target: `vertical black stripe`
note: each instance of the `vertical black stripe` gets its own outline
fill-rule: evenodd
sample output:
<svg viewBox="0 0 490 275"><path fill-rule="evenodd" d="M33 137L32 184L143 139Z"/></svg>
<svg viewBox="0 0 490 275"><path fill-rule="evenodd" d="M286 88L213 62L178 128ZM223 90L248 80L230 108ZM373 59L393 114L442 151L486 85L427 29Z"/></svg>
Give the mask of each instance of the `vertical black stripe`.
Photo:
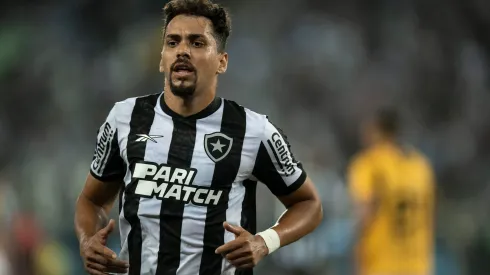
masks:
<svg viewBox="0 0 490 275"><path fill-rule="evenodd" d="M182 223L184 208L185 204L181 201L166 199L162 201L160 215L160 244L158 258L157 275L175 275L180 263L180 250ZM174 128L169 150L167 164L174 167L190 168L196 139L196 120L180 118L173 118Z"/></svg>
<svg viewBox="0 0 490 275"><path fill-rule="evenodd" d="M146 148L146 142L136 142L137 134L149 134L155 115L154 109L159 95L152 95L136 99L134 108L131 116L130 127L127 144L127 158L131 171L133 171L135 162L144 160ZM124 216L131 226L128 238L129 264L129 275L139 275L141 268L142 234L141 231L141 224L137 214L139 206L139 196L135 196L135 192L137 184L137 180L132 180L125 189L125 201L123 206Z"/></svg>
<svg viewBox="0 0 490 275"><path fill-rule="evenodd" d="M253 234L257 234L256 223L256 192L257 182L250 180L244 180L243 184L245 188L245 194L244 199L242 205L241 226L249 232Z"/></svg>
<svg viewBox="0 0 490 275"><path fill-rule="evenodd" d="M265 184L274 195L279 196L284 195L288 193L288 188L273 162L263 142L261 142L257 155L254 166L252 174L261 182ZM271 150L275 150L272 147Z"/></svg>
<svg viewBox="0 0 490 275"><path fill-rule="evenodd" d="M240 165L243 141L245 136L246 128L246 114L244 108L233 102L229 101L224 101L222 121L221 122L221 132L229 137L233 138L232 146L228 155L222 160L216 163L212 181L211 188L221 189L225 190L223 198L218 205L208 206L204 234L204 243L203 252L200 269L200 275L216 275L221 274L222 262L223 259L221 255L217 255L213 252L224 243L224 233L223 222L226 221L226 211L228 207L228 196L230 190L239 170Z"/></svg>
<svg viewBox="0 0 490 275"><path fill-rule="evenodd" d="M257 182L250 180L244 180L243 184L245 188L245 194L244 199L242 205L242 209L241 220L240 225L249 232L253 234L257 234L256 217L256 192ZM237 270L235 271L235 275L253 275L253 269L247 270Z"/></svg>

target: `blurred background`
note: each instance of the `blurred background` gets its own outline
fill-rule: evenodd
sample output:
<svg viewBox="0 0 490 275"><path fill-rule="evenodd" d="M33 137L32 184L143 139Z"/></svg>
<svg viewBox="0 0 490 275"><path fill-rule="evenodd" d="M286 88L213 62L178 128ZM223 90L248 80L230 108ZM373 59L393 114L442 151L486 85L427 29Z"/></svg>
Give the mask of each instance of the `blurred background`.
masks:
<svg viewBox="0 0 490 275"><path fill-rule="evenodd" d="M230 64L227 74L220 78L219 94L257 111L265 113L287 133L297 158L301 160L322 194L325 212L324 222L313 234L266 259L258 268L258 274L312 274L335 275L350 274L353 238L352 229L353 217L345 183L345 166L359 147L359 122L378 107L388 104L399 107L405 120L404 138L421 149L432 160L437 176L436 266L438 275L490 275L490 26L490 0L257 0L239 1L220 1L232 9L233 33L229 43ZM161 44L162 8L167 1L21 0L3 0L0 16L0 275L84 275L73 228L74 205L86 177L94 148L96 132L115 102L127 98L162 91L163 77L158 71ZM278 203L273 205L268 192L258 192L258 223L260 231L271 225L282 210ZM115 233L109 246L118 252L119 240Z"/></svg>

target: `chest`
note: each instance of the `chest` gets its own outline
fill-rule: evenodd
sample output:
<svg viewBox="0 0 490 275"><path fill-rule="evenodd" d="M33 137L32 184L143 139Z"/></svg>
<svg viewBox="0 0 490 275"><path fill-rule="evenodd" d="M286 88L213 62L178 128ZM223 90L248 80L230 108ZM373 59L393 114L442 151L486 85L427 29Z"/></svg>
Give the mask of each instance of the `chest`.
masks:
<svg viewBox="0 0 490 275"><path fill-rule="evenodd" d="M120 140L121 155L131 174L131 179L136 178L155 181L159 185L163 183L204 186L222 188L230 188L233 182L242 181L250 177L254 165L258 144L254 137L247 135L243 125L236 123L230 123L223 125L218 121L211 119L200 121L178 121L170 119L155 119L153 125L147 129L134 129ZM131 181L128 177L127 184Z"/></svg>

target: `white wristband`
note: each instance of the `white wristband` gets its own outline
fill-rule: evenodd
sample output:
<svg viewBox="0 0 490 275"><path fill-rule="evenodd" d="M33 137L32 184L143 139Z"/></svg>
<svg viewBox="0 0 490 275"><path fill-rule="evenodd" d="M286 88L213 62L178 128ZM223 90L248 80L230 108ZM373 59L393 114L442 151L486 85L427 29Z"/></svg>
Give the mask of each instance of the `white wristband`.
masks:
<svg viewBox="0 0 490 275"><path fill-rule="evenodd" d="M255 234L260 236L264 239L265 243L268 248L268 254L270 254L279 248L280 248L280 238L278 234L274 229L270 228L262 232Z"/></svg>

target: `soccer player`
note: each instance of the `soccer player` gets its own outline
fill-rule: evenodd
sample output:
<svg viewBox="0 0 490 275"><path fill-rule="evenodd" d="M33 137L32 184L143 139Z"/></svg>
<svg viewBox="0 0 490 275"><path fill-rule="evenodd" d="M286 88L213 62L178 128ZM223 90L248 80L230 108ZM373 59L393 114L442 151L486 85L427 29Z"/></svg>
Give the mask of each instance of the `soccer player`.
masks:
<svg viewBox="0 0 490 275"><path fill-rule="evenodd" d="M123 273L133 275L189 275L252 274L252 269L264 257L280 247L296 241L315 229L322 219L321 203L313 184L298 161L294 158L285 135L263 115L216 96L218 76L227 70L228 58L225 48L230 31L230 17L224 8L207 0L173 0L164 7L165 18L160 70L165 76L164 92L125 100L115 104L98 133L95 154L85 186L76 204L75 226L86 271L94 275L113 273ZM256 234L256 217L255 194L257 181L263 182L287 209L274 226ZM114 221L103 221L119 193L120 198L119 219L122 250L119 257L105 246L108 234L114 229Z"/></svg>
<svg viewBox="0 0 490 275"><path fill-rule="evenodd" d="M354 158L349 168L348 175L349 186L356 206L359 222L359 237L356 249L356 266L358 275L432 275L433 245L433 221L434 187L433 171L429 162L425 156L415 148L403 144L398 140L399 122L399 117L395 110L387 108L378 111L374 118L367 123L363 133L363 137L367 147Z"/></svg>

